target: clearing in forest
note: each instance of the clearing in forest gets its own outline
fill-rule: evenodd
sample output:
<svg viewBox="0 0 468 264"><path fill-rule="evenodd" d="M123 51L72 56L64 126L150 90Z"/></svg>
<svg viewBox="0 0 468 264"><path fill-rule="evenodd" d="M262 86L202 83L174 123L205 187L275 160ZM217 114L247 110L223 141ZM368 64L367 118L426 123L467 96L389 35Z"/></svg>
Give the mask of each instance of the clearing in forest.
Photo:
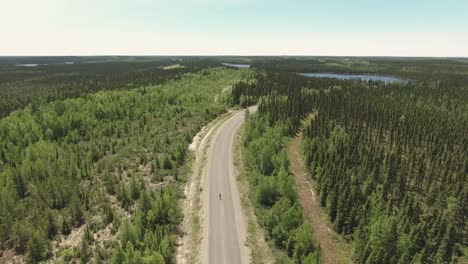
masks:
<svg viewBox="0 0 468 264"><path fill-rule="evenodd" d="M320 206L319 202L309 180L310 178L304 164L303 157L301 153L301 147L302 131L297 136L291 139L288 145L288 155L290 162L289 170L294 175L299 197L299 201L306 217L313 227L315 237L320 243L323 255L324 264L347 263L352 263L350 256L345 247L344 242L337 241L335 232L332 230L330 222L326 213Z"/></svg>

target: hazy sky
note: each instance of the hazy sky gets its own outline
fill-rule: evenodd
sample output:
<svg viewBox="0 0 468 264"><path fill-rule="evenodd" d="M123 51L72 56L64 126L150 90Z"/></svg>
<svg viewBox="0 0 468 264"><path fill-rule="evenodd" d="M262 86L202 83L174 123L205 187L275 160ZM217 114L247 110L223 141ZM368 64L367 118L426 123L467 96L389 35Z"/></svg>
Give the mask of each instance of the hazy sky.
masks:
<svg viewBox="0 0 468 264"><path fill-rule="evenodd" d="M405 56L468 56L468 0L287 0L164 0L0 0L0 55L291 55L356 55Z"/></svg>

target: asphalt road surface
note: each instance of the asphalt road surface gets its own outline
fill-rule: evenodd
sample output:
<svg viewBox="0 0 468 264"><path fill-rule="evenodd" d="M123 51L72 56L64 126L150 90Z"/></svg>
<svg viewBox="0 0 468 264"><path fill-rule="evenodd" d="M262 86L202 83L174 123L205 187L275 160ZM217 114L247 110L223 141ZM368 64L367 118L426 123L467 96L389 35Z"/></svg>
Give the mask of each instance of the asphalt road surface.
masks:
<svg viewBox="0 0 468 264"><path fill-rule="evenodd" d="M233 159L234 142L236 133L244 121L244 111L241 111L224 122L217 130L211 142L210 148L208 151L208 159L205 171L205 187L207 191L204 196L205 218L205 228L208 233L205 249L209 252L204 252L203 262L213 264L229 264L250 263L249 250L245 243L246 239L246 225L241 206L239 192L236 180L236 173L234 168ZM249 112L254 112L256 108L252 107Z"/></svg>

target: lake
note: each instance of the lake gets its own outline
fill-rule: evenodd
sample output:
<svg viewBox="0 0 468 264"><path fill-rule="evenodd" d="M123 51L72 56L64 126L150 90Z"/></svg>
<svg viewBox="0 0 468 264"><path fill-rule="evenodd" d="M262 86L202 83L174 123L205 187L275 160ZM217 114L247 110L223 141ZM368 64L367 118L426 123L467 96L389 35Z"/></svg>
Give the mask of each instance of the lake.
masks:
<svg viewBox="0 0 468 264"><path fill-rule="evenodd" d="M240 68L250 68L250 64L236 64L226 63L222 63L222 65L231 67Z"/></svg>
<svg viewBox="0 0 468 264"><path fill-rule="evenodd" d="M34 64L30 63L32 64L15 64L15 66L22 67L35 67L39 65L40 64Z"/></svg>
<svg viewBox="0 0 468 264"><path fill-rule="evenodd" d="M20 67L36 67L41 65L45 66L50 64L39 64L31 63L27 63L25 64L15 64L15 66ZM52 63L51 65L55 64L58 65L62 64L67 65L71 65L76 63L72 61L68 61L70 62L56 63Z"/></svg>
<svg viewBox="0 0 468 264"><path fill-rule="evenodd" d="M396 77L388 76L377 75L357 74L348 74L328 73L298 73L299 75L307 77L324 78L334 78L342 80L352 80L373 81L381 81L386 83L401 82L407 82L408 80Z"/></svg>

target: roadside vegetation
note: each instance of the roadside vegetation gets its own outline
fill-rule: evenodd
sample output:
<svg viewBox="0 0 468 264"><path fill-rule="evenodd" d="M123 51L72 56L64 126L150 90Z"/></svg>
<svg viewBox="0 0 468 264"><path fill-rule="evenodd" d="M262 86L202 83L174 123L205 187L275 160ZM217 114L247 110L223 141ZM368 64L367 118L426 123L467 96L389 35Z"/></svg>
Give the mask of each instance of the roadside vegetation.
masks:
<svg viewBox="0 0 468 264"><path fill-rule="evenodd" d="M335 230L353 243L353 256L356 263L453 263L466 253L468 232L467 221L467 171L468 83L465 73L465 65L459 67L454 63L444 68L442 63L432 72L432 76L423 81L384 84L380 82L343 81L332 79L308 78L281 71L258 70L255 81L238 83L233 88L232 102L246 106L259 102L258 114L250 119L246 127L246 146L252 168L251 185L258 191L257 202L260 219L285 195L277 193L288 184L276 185L281 166L288 157L283 157L284 137L294 135L302 125L302 121L312 112L316 118L307 120L302 144L306 162L320 198L320 203L328 214ZM279 218L295 207L290 204L281 211L274 211ZM267 68L281 69L284 65L271 63ZM287 251L290 257L300 264L291 251ZM422 68L407 61L407 67ZM429 74L421 72L413 77ZM262 223L268 228L268 220ZM451 73L446 73L454 69L458 71Z"/></svg>
<svg viewBox="0 0 468 264"><path fill-rule="evenodd" d="M106 91L78 98L42 104L36 108L30 106L17 111L0 121L0 227L0 250L15 250L15 254L25 257L26 262L33 263L50 258L67 263L76 260L83 262L144 263L172 263L178 226L183 217L181 211L182 186L187 170L186 157L189 145L194 135L207 123L226 111L227 105L221 100L215 100L215 96L221 94L222 89L240 80L246 75L246 71L216 68L183 75L177 80L154 86L145 86L125 91Z"/></svg>
<svg viewBox="0 0 468 264"><path fill-rule="evenodd" d="M314 239L311 225L306 221L301 208L298 202L298 198L293 177L288 172L288 164L287 152L284 147L287 141L288 128L283 124L277 124L271 128L263 115L254 114L247 119L243 136L245 149L246 172L252 194L252 198L258 220L265 231L267 238L280 250L277 259L277 263L321 263L320 248L319 243Z"/></svg>
<svg viewBox="0 0 468 264"><path fill-rule="evenodd" d="M244 129L241 128L235 142L235 159L234 163L238 172L237 180L241 197L241 204L245 215L247 219L247 233L248 231L247 242L251 252L251 264L268 264L275 263L275 254L273 248L265 239L265 231L259 224L259 222L255 213L254 203L252 203L252 199L255 199L256 191L250 188L249 179L249 174L250 170L246 165L244 142Z"/></svg>

